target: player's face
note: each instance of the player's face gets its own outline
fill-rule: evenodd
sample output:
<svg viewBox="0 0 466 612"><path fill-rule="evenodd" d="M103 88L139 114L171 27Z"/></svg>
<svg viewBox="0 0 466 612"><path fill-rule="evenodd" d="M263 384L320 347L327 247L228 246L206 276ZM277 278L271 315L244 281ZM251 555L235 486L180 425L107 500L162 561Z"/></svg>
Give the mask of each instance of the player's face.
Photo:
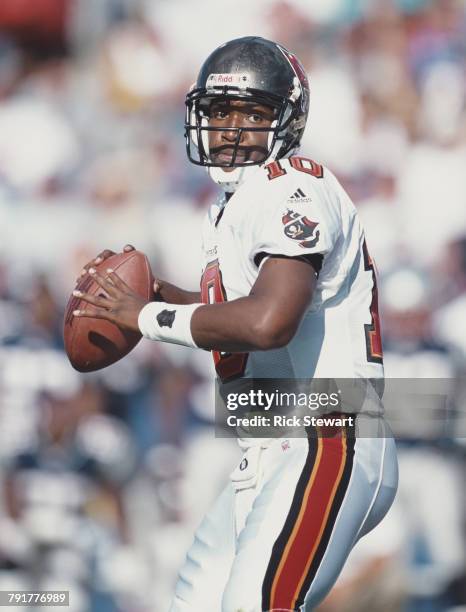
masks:
<svg viewBox="0 0 466 612"><path fill-rule="evenodd" d="M275 112L273 108L251 101L229 100L219 100L212 103L210 111L209 127L224 128L217 130L209 131L209 147L211 160L221 166L226 166L231 163L239 132L238 128L242 128L239 139L235 162L240 164L250 161L259 162L266 159L268 151L267 143L270 131L251 131L250 128L269 128L275 117ZM225 171L232 171L234 167L226 168Z"/></svg>

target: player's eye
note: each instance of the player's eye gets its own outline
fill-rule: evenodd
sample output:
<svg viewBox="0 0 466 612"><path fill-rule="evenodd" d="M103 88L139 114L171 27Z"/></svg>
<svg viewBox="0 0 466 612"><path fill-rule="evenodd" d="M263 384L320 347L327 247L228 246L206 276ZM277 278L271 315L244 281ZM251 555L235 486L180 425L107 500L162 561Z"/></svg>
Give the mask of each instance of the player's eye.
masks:
<svg viewBox="0 0 466 612"><path fill-rule="evenodd" d="M224 119L229 116L227 110L221 109L217 109L212 111L211 117L215 119Z"/></svg>

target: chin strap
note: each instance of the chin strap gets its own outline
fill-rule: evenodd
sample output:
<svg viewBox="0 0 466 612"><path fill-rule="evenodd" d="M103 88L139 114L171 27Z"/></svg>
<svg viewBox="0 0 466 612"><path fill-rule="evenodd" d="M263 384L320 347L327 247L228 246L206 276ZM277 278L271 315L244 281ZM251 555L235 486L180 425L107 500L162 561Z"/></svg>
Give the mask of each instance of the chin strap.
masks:
<svg viewBox="0 0 466 612"><path fill-rule="evenodd" d="M245 181L252 172L251 171L256 170L259 166L254 166L246 167L248 166L234 168L231 172L227 172L221 167L212 167L207 168L210 178L226 192L231 193L235 192Z"/></svg>
<svg viewBox="0 0 466 612"><path fill-rule="evenodd" d="M282 145L282 141L277 141L271 154L263 163L259 165L236 167L230 172L226 172L223 167L215 166L207 167L207 171L211 179L226 193L233 193L259 168L275 160L278 153ZM296 147L280 158L286 158L292 156L297 151L298 147Z"/></svg>

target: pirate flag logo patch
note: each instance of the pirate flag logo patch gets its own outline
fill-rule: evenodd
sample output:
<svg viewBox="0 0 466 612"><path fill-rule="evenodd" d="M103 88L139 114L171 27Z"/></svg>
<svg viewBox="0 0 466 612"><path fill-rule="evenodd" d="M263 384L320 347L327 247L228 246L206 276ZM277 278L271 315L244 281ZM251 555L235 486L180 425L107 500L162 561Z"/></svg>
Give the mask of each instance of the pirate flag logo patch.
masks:
<svg viewBox="0 0 466 612"><path fill-rule="evenodd" d="M320 233L316 228L318 226L318 222L314 222L310 220L305 216L301 214L288 209L286 213L282 217L282 222L284 226L284 232L287 237L298 242L304 248L309 248L315 246L319 239Z"/></svg>

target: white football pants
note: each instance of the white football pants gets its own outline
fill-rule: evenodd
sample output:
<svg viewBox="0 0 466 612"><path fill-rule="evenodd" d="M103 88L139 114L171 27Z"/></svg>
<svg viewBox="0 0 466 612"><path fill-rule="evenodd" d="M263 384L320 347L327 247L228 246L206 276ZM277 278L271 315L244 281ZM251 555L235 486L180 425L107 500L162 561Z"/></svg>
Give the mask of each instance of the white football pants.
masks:
<svg viewBox="0 0 466 612"><path fill-rule="evenodd" d="M377 525L391 506L396 491L398 475L395 444L391 437L369 438L355 438L342 431L333 437L301 439L275 439L265 448L255 446L248 449L228 484L198 529L184 565L180 572L170 612L268 612L311 611L326 596L335 582L352 548L359 538Z"/></svg>

